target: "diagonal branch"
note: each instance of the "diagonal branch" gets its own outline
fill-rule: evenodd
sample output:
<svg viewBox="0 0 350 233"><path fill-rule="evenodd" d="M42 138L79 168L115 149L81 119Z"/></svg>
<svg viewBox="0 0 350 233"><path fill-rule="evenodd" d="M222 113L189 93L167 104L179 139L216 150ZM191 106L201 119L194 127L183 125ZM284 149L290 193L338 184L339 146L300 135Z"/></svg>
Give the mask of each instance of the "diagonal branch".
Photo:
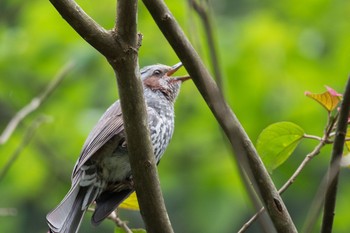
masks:
<svg viewBox="0 0 350 233"><path fill-rule="evenodd" d="M117 214L117 210L113 211L107 218L108 219L115 223L116 225L117 226L122 229L125 233L133 233L131 229L128 227L127 223L123 221L119 218ZM95 207L90 207L89 206L88 211L93 212L95 211Z"/></svg>
<svg viewBox="0 0 350 233"><path fill-rule="evenodd" d="M259 192L263 200L269 214L278 232L283 232L288 233L297 231L285 206L278 192L266 170L252 143L238 120L224 99L219 89L211 77L200 58L188 40L184 33L163 1L159 0L142 0L160 29L186 68L200 92L223 129L231 144L236 156L236 160L239 161L240 165L244 167L244 158L248 158L248 163L251 169L253 177L249 177L255 181L259 189ZM243 169L249 173L247 166Z"/></svg>
<svg viewBox="0 0 350 233"><path fill-rule="evenodd" d="M313 151L306 155L305 159L303 160L296 170L283 186L278 190L280 194L284 193L288 188L289 186L293 184L295 180L308 163L317 155L318 155L328 139L329 135L329 133L328 133L321 138L319 143L313 150ZM259 211L255 214L242 226L238 232L238 233L242 233L246 231L251 224L266 210L263 206Z"/></svg>
<svg viewBox="0 0 350 233"><path fill-rule="evenodd" d="M341 105L335 139L334 142L330 164L328 171L328 177L323 214L322 228L321 233L331 233L333 225L334 217L334 213L336 200L337 188L339 178L340 162L343 151L344 144L347 130L348 120L350 108L350 79L349 77Z"/></svg>

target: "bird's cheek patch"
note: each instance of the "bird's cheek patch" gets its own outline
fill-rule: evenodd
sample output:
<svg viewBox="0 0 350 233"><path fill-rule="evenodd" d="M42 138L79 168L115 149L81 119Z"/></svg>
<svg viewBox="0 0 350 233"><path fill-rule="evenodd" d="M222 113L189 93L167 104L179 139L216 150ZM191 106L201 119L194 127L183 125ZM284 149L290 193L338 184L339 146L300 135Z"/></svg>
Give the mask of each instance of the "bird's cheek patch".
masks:
<svg viewBox="0 0 350 233"><path fill-rule="evenodd" d="M151 77L144 80L144 85L149 88L153 90L160 89L161 87L160 83L159 82L159 78Z"/></svg>

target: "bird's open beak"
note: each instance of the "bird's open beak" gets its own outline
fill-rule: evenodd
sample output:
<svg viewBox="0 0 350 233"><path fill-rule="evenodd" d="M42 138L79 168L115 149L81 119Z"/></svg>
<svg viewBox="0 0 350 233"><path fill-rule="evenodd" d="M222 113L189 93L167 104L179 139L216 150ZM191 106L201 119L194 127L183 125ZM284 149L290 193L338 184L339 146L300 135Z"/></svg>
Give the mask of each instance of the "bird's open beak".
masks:
<svg viewBox="0 0 350 233"><path fill-rule="evenodd" d="M175 72L183 66L181 62L178 63L171 67L171 69L165 74L169 77L172 76ZM175 80L178 80L183 82L191 78L189 77L191 76L187 75L185 76L181 76L172 78Z"/></svg>

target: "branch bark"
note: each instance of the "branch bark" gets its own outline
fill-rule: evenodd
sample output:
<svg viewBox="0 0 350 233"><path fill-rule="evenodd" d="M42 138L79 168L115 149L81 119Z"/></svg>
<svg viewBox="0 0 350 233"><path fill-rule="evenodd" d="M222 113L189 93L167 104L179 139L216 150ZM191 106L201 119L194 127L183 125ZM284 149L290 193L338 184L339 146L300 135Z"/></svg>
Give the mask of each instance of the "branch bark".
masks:
<svg viewBox="0 0 350 233"><path fill-rule="evenodd" d="M334 213L336 201L337 188L338 184L340 167L340 161L343 153L343 149L347 130L348 120L350 108L350 79L349 77L346 87L345 91L341 105L335 139L334 142L330 164L328 171L328 176L327 187L325 197L325 201L323 213L322 229L321 230L322 233L330 233L332 232L334 217L335 213Z"/></svg>
<svg viewBox="0 0 350 233"><path fill-rule="evenodd" d="M184 33L163 1L159 0L142 0L145 5L160 29L186 68L200 92L223 129L230 142L237 159L242 167L244 164L244 159L247 158L253 177L249 177L257 184L261 197L274 224L278 232L293 233L297 232L293 222L279 194L249 138L238 120L230 108L225 101L219 89L213 80L196 52L188 40ZM244 169L249 175L249 169L245 165Z"/></svg>
<svg viewBox="0 0 350 233"><path fill-rule="evenodd" d="M153 149L149 134L147 116L142 86L140 79L138 60L138 49L137 20L137 0L119 0L118 7L117 34L123 45L128 45L123 47L124 58L110 61L117 75L118 86L127 138L128 147L128 151L136 192L139 202L141 214L145 222L147 232L172 233L173 231L165 206L160 186Z"/></svg>
<svg viewBox="0 0 350 233"><path fill-rule="evenodd" d="M140 44L137 32L137 0L118 0L116 25L114 29L107 31L99 25L91 18L72 0L49 0L62 16L74 29L80 36L107 58L113 68L116 75L123 114L124 125L127 137L128 151L135 187L139 202L140 210L148 232L153 232L172 233L173 231L166 210L160 187L156 165L152 146L149 135L146 110L139 70L138 59L138 48Z"/></svg>

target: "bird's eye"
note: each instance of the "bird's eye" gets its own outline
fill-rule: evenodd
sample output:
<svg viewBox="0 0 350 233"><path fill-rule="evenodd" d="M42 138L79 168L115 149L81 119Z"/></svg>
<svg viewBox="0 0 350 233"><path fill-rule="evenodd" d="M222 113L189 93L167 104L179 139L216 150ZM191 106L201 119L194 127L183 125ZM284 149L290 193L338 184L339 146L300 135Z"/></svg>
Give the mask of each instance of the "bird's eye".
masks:
<svg viewBox="0 0 350 233"><path fill-rule="evenodd" d="M155 70L153 73L153 74L158 76L159 74L160 76L161 72L160 70Z"/></svg>

